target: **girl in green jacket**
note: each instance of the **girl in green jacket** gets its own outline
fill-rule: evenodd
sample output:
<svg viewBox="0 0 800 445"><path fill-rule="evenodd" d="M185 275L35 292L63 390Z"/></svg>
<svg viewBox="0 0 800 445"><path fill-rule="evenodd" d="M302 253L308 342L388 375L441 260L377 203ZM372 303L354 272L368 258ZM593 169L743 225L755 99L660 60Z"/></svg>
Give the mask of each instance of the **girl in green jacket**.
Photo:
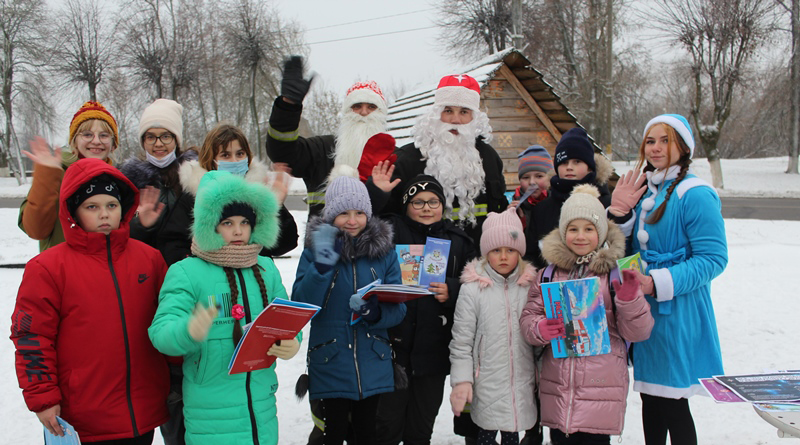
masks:
<svg viewBox="0 0 800 445"><path fill-rule="evenodd" d="M274 365L266 369L229 375L228 366L235 347L242 335L242 327L251 321L275 298L288 298L277 269L271 258L258 256L263 247L271 247L278 238L277 214L279 207L275 196L263 185L249 182L228 172L212 171L204 175L199 187L194 208L192 251L194 256L175 263L169 269L159 296L159 305L149 333L154 346L164 354L184 357L183 397L187 444L250 443L264 445L279 443L275 392L278 386ZM298 352L300 337L285 339L264 353L288 360Z"/></svg>

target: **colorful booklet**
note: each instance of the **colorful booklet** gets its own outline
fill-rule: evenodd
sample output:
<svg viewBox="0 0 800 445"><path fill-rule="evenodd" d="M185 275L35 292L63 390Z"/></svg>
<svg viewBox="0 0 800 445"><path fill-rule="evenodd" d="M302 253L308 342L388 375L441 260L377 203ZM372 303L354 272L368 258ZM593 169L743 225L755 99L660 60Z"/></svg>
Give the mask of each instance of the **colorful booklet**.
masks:
<svg viewBox="0 0 800 445"><path fill-rule="evenodd" d="M80 445L81 443L77 432L74 427L60 417L56 417L57 420L64 434L63 436L57 436L51 433L44 427L45 445Z"/></svg>
<svg viewBox="0 0 800 445"><path fill-rule="evenodd" d="M744 400L739 397L729 389L712 378L700 378L699 381L708 394L718 403L729 403L744 402Z"/></svg>
<svg viewBox="0 0 800 445"><path fill-rule="evenodd" d="M434 295L434 293L429 291L425 288L417 286L398 284L382 284L382 279L377 279L371 283L357 290L357 294L361 295L362 299L366 300L377 294L378 301L386 303L401 303L428 295ZM351 325L356 324L361 318L360 314L352 313Z"/></svg>
<svg viewBox="0 0 800 445"><path fill-rule="evenodd" d="M617 265L620 271L620 283L623 279L621 272L623 270L629 269L632 270L637 270L643 274L645 273L643 261L642 262L641 255L638 251L636 254L626 257L617 260Z"/></svg>
<svg viewBox="0 0 800 445"><path fill-rule="evenodd" d="M800 372L777 372L772 373L726 376L714 376L714 379L732 391L744 401L756 403L768 403L800 401Z"/></svg>
<svg viewBox="0 0 800 445"><path fill-rule="evenodd" d="M543 283L541 287L547 319L561 319L565 326L565 336L554 338L551 342L554 357L558 358L599 355L611 353L611 349L606 312L602 295L600 291L600 280L597 276L583 279Z"/></svg>
<svg viewBox="0 0 800 445"><path fill-rule="evenodd" d="M229 374L234 374L268 368L275 362L276 357L265 354L278 340L294 338L315 315L320 310L320 306L277 298L276 298L250 323L244 329L243 336L236 347L229 363Z"/></svg>
<svg viewBox="0 0 800 445"><path fill-rule="evenodd" d="M401 271L402 284L407 285L419 285L420 270L423 259L425 246L421 244L399 244L395 246Z"/></svg>
<svg viewBox="0 0 800 445"><path fill-rule="evenodd" d="M451 241L431 237L427 237L424 251L424 256L419 281L419 285L427 288L432 282L444 283L445 281Z"/></svg>

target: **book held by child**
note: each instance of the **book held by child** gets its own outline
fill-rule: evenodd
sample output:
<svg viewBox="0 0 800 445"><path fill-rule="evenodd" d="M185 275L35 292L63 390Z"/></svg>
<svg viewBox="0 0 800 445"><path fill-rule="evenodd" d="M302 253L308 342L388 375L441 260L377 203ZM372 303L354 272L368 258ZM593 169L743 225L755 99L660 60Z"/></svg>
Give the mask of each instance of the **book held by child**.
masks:
<svg viewBox="0 0 800 445"><path fill-rule="evenodd" d="M551 342L554 358L586 356L608 354L611 350L605 306L599 291L600 281L596 276L582 279L546 283L542 283L541 287L545 305L546 317L552 319L561 319L565 326L565 336L553 338Z"/></svg>

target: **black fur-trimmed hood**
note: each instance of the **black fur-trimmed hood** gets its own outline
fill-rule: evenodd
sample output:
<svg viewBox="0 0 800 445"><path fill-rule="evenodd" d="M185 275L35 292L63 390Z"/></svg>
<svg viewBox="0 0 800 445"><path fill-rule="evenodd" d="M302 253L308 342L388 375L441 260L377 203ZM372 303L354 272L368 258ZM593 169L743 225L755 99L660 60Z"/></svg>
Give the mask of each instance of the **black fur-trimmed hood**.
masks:
<svg viewBox="0 0 800 445"><path fill-rule="evenodd" d="M337 236L337 240L341 242L342 247L341 258L348 262L350 258L358 258L365 257L371 259L381 258L394 249L393 241L393 229L390 224L376 217L372 217L368 222L365 228L358 237L354 238L344 231L340 230ZM305 243L305 248L313 248L313 239L311 235L318 226L325 223L321 216L316 216L309 221L306 228Z"/></svg>
<svg viewBox="0 0 800 445"><path fill-rule="evenodd" d="M625 249L626 239L622 232L614 222L609 221L606 239L606 245L598 249L596 256L589 262L589 269L596 274L605 274L617 267L616 260L624 257ZM558 227L542 239L542 255L545 260L561 269L570 270L575 266L578 256L573 253L562 240L560 234Z"/></svg>
<svg viewBox="0 0 800 445"><path fill-rule="evenodd" d="M142 189L149 185L155 186L160 188L161 176L161 169L145 160L136 158L132 158L120 165L119 169L137 188ZM196 151L192 150L187 150L177 157L175 163L179 165L187 161L199 159Z"/></svg>

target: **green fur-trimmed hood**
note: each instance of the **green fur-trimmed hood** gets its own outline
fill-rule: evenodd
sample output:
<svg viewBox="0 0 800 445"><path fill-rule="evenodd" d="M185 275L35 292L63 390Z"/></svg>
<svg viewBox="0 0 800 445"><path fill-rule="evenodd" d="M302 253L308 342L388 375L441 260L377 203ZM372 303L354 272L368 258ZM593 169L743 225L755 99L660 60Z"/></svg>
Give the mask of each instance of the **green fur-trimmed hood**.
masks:
<svg viewBox="0 0 800 445"><path fill-rule="evenodd" d="M279 205L274 194L263 184L249 182L242 178L227 172L212 171L203 175L198 187L194 210L194 221L192 227L192 233L199 248L204 251L212 251L222 248L226 243L216 230L224 207L237 201L249 205L255 211L257 220L249 242L269 248L275 245L279 236L278 217Z"/></svg>

